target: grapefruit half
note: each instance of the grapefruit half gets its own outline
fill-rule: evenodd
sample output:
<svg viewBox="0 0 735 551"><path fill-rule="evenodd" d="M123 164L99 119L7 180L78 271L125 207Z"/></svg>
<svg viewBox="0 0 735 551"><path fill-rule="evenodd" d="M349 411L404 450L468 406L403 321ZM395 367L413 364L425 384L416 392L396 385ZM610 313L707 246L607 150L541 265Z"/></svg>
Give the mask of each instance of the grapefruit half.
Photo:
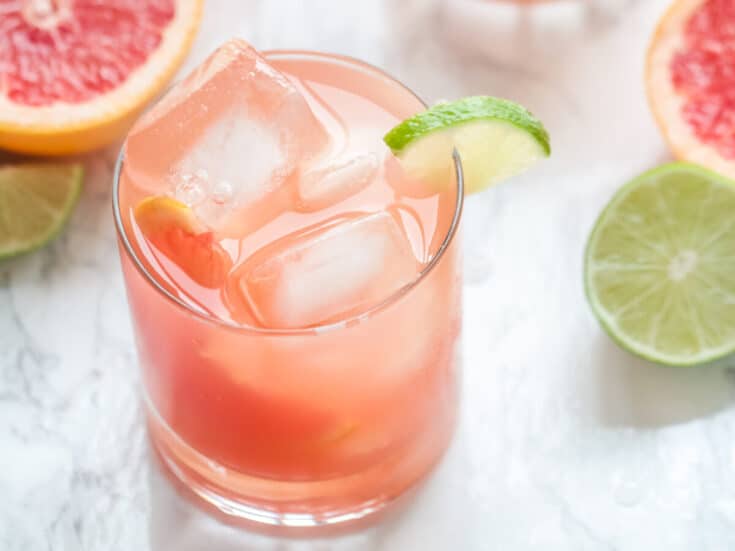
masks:
<svg viewBox="0 0 735 551"><path fill-rule="evenodd" d="M653 37L647 56L646 83L650 105L662 133L677 157L703 165L735 179L735 3L731 0L676 0L662 18Z"/></svg>
<svg viewBox="0 0 735 551"><path fill-rule="evenodd" d="M0 3L0 148L23 153L53 155L85 152L109 144L122 136L145 104L158 94L179 66L192 43L201 15L203 0L16 0Z"/></svg>

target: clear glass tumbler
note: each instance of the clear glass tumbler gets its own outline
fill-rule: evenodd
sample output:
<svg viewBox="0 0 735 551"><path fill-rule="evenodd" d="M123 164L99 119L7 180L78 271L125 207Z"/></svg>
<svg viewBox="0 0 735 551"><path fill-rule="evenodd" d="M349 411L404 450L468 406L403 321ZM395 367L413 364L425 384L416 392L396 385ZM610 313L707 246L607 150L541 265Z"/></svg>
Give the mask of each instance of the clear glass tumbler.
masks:
<svg viewBox="0 0 735 551"><path fill-rule="evenodd" d="M145 404L152 447L171 477L199 502L234 519L281 527L306 528L355 521L384 509L424 479L445 452L453 433L458 403L458 342L461 325L461 277L459 239L455 239L463 205L461 163L455 154L452 208L443 215L442 229L430 262L412 281L362 314L324 326L293 330L274 330L236 325L215 318L183 302L150 272L136 247L124 214L125 157L122 153L116 170L113 204L123 271L143 376ZM357 89L374 103L405 111L405 117L426 107L410 90L375 67L344 57L308 52L271 52L265 56L271 64L290 73L325 79L333 86Z"/></svg>

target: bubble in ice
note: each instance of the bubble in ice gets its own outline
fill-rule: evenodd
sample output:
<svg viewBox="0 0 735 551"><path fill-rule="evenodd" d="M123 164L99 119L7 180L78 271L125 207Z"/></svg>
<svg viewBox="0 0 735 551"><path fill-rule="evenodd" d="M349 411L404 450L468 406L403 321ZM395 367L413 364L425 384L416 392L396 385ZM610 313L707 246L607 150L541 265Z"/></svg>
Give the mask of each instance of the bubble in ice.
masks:
<svg viewBox="0 0 735 551"><path fill-rule="evenodd" d="M232 184L226 180L220 180L214 184L212 188L211 193L212 200L216 203L220 204L224 204L228 202L232 199L234 189Z"/></svg>
<svg viewBox="0 0 735 551"><path fill-rule="evenodd" d="M179 175L178 182L174 190L174 195L177 200L191 207L201 204L206 198L207 193L206 189L207 185L207 178L202 178L199 173L195 174L187 173Z"/></svg>

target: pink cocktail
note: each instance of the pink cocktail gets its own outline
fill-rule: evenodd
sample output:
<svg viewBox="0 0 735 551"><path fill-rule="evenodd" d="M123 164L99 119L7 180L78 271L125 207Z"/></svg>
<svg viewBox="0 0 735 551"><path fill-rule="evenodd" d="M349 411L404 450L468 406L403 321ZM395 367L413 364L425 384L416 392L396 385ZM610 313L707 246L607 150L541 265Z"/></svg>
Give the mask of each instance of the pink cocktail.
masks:
<svg viewBox="0 0 735 551"><path fill-rule="evenodd" d="M457 353L461 319L461 286L458 241L454 239L461 212L461 167L455 162L457 178L438 190L410 178L382 143L382 135L399 122L425 107L414 94L379 70L349 58L310 52L271 52L262 57L242 41L230 41L140 119L126 141L116 179L115 208L123 268L143 375L150 433L154 448L172 474L198 497L229 515L266 524L305 527L356 520L385 507L425 477L440 458L451 439L457 407Z"/></svg>

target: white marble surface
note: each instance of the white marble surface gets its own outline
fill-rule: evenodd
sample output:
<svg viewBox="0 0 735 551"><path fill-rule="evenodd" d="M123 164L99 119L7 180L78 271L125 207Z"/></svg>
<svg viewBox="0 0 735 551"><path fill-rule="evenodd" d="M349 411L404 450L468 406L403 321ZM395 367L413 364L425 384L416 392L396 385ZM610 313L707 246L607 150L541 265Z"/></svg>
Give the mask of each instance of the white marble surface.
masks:
<svg viewBox="0 0 735 551"><path fill-rule="evenodd" d="M642 84L643 55L647 37L667 0L561 2L524 11L473 0L309 0L209 0L202 30L187 64L191 67L224 38L237 33L262 48L314 48L354 55L384 67L431 100L475 93L504 95L526 103L546 121L554 139L554 158L535 172L472 201L466 228L485 231L486 243L474 242L466 289L464 398L461 423L453 448L414 506L398 519L370 531L330 541L278 541L222 527L178 498L149 463L137 394L138 376L110 215L110 179L114 150L87 157L88 178L84 196L67 232L46 251L0 265L0 548L4 551L382 550L419 551L461 550L722 551L735 549L735 380L730 372L663 369L635 360L612 344L596 325L584 301L581 279L583 243L601 206L624 180L668 157L646 107Z"/></svg>

